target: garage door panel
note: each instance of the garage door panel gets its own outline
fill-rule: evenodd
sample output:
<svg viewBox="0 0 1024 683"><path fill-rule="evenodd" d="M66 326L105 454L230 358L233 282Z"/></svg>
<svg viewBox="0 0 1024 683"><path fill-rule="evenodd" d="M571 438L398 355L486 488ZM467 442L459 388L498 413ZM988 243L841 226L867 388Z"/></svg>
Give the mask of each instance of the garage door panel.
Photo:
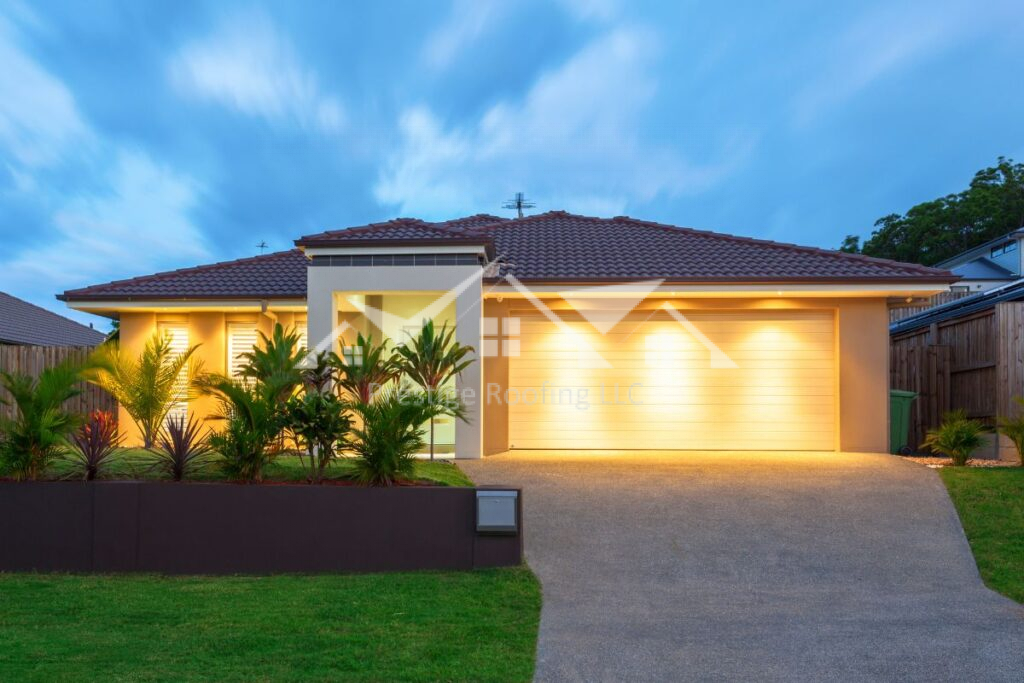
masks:
<svg viewBox="0 0 1024 683"><path fill-rule="evenodd" d="M835 447L836 417L835 317L831 311L773 312L767 311L685 314L703 335L736 364L736 368L711 368L712 351L674 319L627 318L607 334L600 334L582 319L560 326L537 316L520 318L520 355L509 359L509 438L514 448L636 449L706 449L831 450Z"/></svg>

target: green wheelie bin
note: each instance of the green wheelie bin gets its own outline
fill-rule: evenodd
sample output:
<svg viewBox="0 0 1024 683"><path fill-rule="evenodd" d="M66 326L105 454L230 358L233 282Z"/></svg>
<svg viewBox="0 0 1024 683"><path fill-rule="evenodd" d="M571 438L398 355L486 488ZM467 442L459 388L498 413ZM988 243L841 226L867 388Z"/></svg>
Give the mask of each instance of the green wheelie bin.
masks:
<svg viewBox="0 0 1024 683"><path fill-rule="evenodd" d="M909 455L914 449L907 443L909 431L910 413L912 403L918 396L916 392L893 389L890 392L890 452L894 454Z"/></svg>

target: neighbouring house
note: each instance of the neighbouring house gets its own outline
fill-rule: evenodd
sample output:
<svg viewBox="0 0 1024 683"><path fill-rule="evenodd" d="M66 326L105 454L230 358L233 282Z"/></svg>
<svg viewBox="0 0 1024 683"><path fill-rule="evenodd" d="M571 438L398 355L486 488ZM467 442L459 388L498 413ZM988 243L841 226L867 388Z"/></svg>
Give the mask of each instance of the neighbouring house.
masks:
<svg viewBox="0 0 1024 683"><path fill-rule="evenodd" d="M20 345L62 347L96 346L104 341L105 335L89 326L74 321L0 291L0 345Z"/></svg>
<svg viewBox="0 0 1024 683"><path fill-rule="evenodd" d="M600 219L556 211L512 220L482 214L444 222L405 219L303 236L292 250L65 291L60 297L75 309L120 319L121 345L138 349L155 330L168 334L179 346L202 343L198 354L208 369L232 372L236 357L277 322L307 331L310 345L347 353L359 331L401 341L426 318L454 326L457 340L474 347L480 360L461 375L456 385L468 407L468 421L447 425L438 436L461 459L513 449L722 449L733 450L886 451L888 444L889 308L892 303L945 291L957 276L941 269L672 226L624 217ZM188 409L204 416L214 407L205 398L189 404Z"/></svg>
<svg viewBox="0 0 1024 683"><path fill-rule="evenodd" d="M979 419L992 426L999 416L1016 416L1020 408L1013 399L1024 394L1024 280L1016 280L1010 284L945 303L891 324L891 383L893 388L918 392L918 398L912 403L909 444L915 446L923 441L926 431L939 425L944 413L953 409L963 409L970 417ZM996 440L993 436L988 445L980 450L978 455L1013 460L1017 458L1015 447L1004 436Z"/></svg>
<svg viewBox="0 0 1024 683"><path fill-rule="evenodd" d="M1008 284L1016 280L1024 275L1024 265L1022 261L1024 234L1024 229L1013 231L961 253L936 265L936 267L949 270L960 277L953 290L973 293L985 291Z"/></svg>

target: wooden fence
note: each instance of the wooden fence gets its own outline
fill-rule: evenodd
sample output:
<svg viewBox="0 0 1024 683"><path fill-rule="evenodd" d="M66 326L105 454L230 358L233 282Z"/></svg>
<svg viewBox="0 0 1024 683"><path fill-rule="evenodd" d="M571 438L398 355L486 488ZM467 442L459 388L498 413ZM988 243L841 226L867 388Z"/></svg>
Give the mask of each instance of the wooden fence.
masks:
<svg viewBox="0 0 1024 683"><path fill-rule="evenodd" d="M891 388L918 392L918 399L912 404L909 443L913 447L921 443L928 429L938 426L943 413L953 409L964 409L969 416L994 426L997 416L1017 414L1018 408L1012 397L1024 395L1024 302L997 303L993 308L892 336L890 350Z"/></svg>
<svg viewBox="0 0 1024 683"><path fill-rule="evenodd" d="M92 352L92 347L65 347L0 345L0 369L7 372L27 374L36 377L45 369L67 360L83 361ZM117 403L107 392L93 385L83 382L79 386L82 393L68 401L65 407L70 411L84 414L94 410L105 410L117 415ZM15 406L0 404L0 416L12 418L16 415ZM0 388L0 398L7 400L11 399L6 390Z"/></svg>
<svg viewBox="0 0 1024 683"><path fill-rule="evenodd" d="M929 297L925 303L906 306L894 307L890 309L890 323L899 321L922 312L930 308L976 294L978 292L958 291L947 291Z"/></svg>

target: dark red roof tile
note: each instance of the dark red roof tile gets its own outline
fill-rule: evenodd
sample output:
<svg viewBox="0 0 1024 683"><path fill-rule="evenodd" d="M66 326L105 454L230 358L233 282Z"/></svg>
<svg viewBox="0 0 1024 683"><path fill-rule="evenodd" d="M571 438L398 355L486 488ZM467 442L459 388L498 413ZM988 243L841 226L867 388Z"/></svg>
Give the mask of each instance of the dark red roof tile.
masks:
<svg viewBox="0 0 1024 683"><path fill-rule="evenodd" d="M112 282L64 292L59 298L63 300L143 299L214 299L219 298L272 299L293 298L304 299L306 295L307 259L301 250L293 249L253 257L177 270Z"/></svg>
<svg viewBox="0 0 1024 683"><path fill-rule="evenodd" d="M460 243L484 244L503 263L502 270L524 281L604 281L660 278L672 282L895 282L899 281L950 282L957 278L948 271L864 256L660 224L622 216L608 219L594 218L558 211L517 219L505 219L484 214L438 223L406 218L303 237L296 244L317 245ZM262 256L151 275L65 292L64 300L224 298L305 298L307 258L298 249Z"/></svg>

